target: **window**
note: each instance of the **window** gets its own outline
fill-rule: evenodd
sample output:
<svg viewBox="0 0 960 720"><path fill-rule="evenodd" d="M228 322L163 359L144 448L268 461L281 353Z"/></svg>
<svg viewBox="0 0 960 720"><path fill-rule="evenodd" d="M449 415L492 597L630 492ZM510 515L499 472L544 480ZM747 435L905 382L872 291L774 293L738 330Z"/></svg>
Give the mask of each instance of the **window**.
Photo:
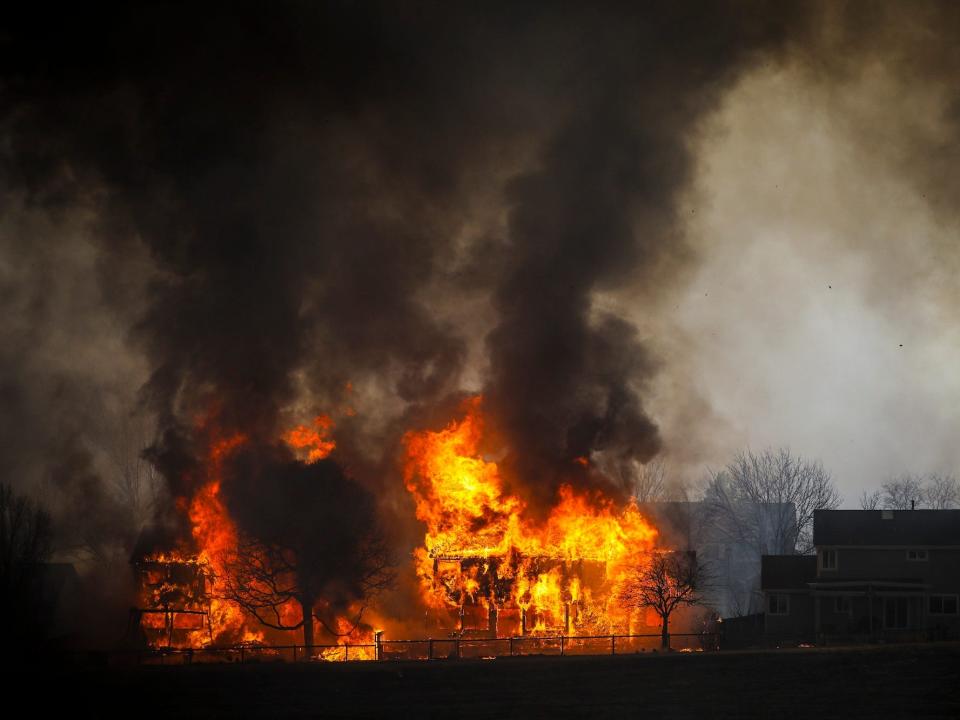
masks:
<svg viewBox="0 0 960 720"><path fill-rule="evenodd" d="M907 561L928 561L928 553L926 549L907 549Z"/></svg>
<svg viewBox="0 0 960 720"><path fill-rule="evenodd" d="M910 614L909 605L909 599L905 597L883 597L884 617L884 629L905 629L908 627Z"/></svg>
<svg viewBox="0 0 960 720"><path fill-rule="evenodd" d="M824 549L820 551L820 564L821 570L837 570L837 557L836 550L830 549Z"/></svg>
<svg viewBox="0 0 960 720"><path fill-rule="evenodd" d="M770 594L768 600L768 612L772 615L789 615L789 595L785 594Z"/></svg>
<svg viewBox="0 0 960 720"><path fill-rule="evenodd" d="M851 600L849 596L838 596L834 598L834 612L838 614L851 614Z"/></svg>
<svg viewBox="0 0 960 720"><path fill-rule="evenodd" d="M929 598L929 613L935 615L954 615L958 614L958 595L931 595Z"/></svg>

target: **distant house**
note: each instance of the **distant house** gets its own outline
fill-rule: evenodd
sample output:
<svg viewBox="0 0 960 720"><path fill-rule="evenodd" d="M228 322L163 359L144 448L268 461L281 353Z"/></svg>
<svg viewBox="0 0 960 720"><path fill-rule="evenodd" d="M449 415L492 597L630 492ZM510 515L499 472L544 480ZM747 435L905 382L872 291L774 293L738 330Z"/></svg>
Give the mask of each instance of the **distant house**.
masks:
<svg viewBox="0 0 960 720"><path fill-rule="evenodd" d="M769 640L816 640L911 639L960 637L960 510L913 510L897 511L826 510L814 512L814 556L765 556L760 566L765 609L765 631Z"/></svg>

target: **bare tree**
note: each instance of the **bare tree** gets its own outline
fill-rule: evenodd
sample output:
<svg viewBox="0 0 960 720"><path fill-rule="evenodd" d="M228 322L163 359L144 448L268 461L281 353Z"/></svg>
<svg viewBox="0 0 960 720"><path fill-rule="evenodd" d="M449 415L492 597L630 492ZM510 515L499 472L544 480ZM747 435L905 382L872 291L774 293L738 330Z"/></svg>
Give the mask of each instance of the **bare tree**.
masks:
<svg viewBox="0 0 960 720"><path fill-rule="evenodd" d="M713 474L704 492L704 503L718 530L733 542L745 543L759 554L777 554L806 553L812 550L812 527L814 511L822 509L833 509L839 506L841 498L830 475L819 461L807 461L785 449L775 450L768 449L758 454L751 452L739 453L723 471Z"/></svg>
<svg viewBox="0 0 960 720"><path fill-rule="evenodd" d="M642 464L633 458L624 458L616 454L597 452L590 459L608 477L612 479L640 504L670 501L685 501L689 499L688 487L682 480L671 475L667 464L661 457Z"/></svg>
<svg viewBox="0 0 960 720"><path fill-rule="evenodd" d="M924 499L927 506L932 509L952 509L960 506L960 484L955 476L949 475L942 475L934 473L928 476L925 485Z"/></svg>
<svg viewBox="0 0 960 720"><path fill-rule="evenodd" d="M360 609L351 620L356 628L368 601L394 582L393 563L378 522L372 495L347 476L336 462L326 459L307 465L295 462L269 471L255 483L266 491L266 495L233 497L234 516L239 519L239 546L225 558L225 577L221 578L224 596L235 602L264 625L280 630L302 630L304 643L308 650L314 646L314 617L330 634L339 635L336 618L359 602ZM290 614L290 605L299 606L299 613Z"/></svg>
<svg viewBox="0 0 960 720"><path fill-rule="evenodd" d="M869 493L865 492L861 497L861 509L874 509L907 510L924 507L931 509L950 509L960 506L960 484L954 475L933 473L924 476L907 473L890 479L882 485L880 490Z"/></svg>
<svg viewBox="0 0 960 720"><path fill-rule="evenodd" d="M632 494L638 503L656 502L666 499L669 489L667 478L667 469L665 463L661 460L655 460L645 464L635 463L631 477L631 486Z"/></svg>
<svg viewBox="0 0 960 720"><path fill-rule="evenodd" d="M861 495L859 500L861 509L864 510L880 510L882 497L881 492L877 490L870 492L865 490Z"/></svg>
<svg viewBox="0 0 960 720"><path fill-rule="evenodd" d="M26 497L17 495L9 485L0 482L0 616L9 621L8 629L15 635L29 636L37 629L39 606L37 599L41 591L40 584L42 564L48 560L52 551L52 527L49 515L43 508Z"/></svg>
<svg viewBox="0 0 960 720"><path fill-rule="evenodd" d="M647 608L653 609L661 620L661 646L665 649L669 648L669 618L679 606L701 603L706 574L698 563L695 552L655 552L650 558L640 561L632 568L628 577L619 588L617 597L622 606L636 609Z"/></svg>
<svg viewBox="0 0 960 720"><path fill-rule="evenodd" d="M885 509L900 510L907 510L922 506L925 498L925 491L922 478L911 474L905 474L895 478L892 478L881 486L882 494L882 504Z"/></svg>
<svg viewBox="0 0 960 720"><path fill-rule="evenodd" d="M138 532L154 520L165 491L165 483L155 464L147 456L147 449L156 444L156 438L145 420L134 418L126 418L117 431L114 445L108 453L114 468L113 483L116 493L134 531Z"/></svg>
<svg viewBox="0 0 960 720"><path fill-rule="evenodd" d="M345 593L341 586L332 591L331 585L336 583L336 578L325 577L294 549L262 541L243 532L236 550L229 555L225 567L224 596L235 602L265 626L281 630L302 630L304 644L308 651L315 645L312 619L316 619L332 635L340 635L336 622L336 608L346 608L350 600L359 599L362 605L351 620L354 629L360 624L367 602L391 584L394 576L386 547L381 538L367 536L360 545L354 559L357 565L351 569L353 590ZM299 606L299 613L292 615L287 609L292 605Z"/></svg>

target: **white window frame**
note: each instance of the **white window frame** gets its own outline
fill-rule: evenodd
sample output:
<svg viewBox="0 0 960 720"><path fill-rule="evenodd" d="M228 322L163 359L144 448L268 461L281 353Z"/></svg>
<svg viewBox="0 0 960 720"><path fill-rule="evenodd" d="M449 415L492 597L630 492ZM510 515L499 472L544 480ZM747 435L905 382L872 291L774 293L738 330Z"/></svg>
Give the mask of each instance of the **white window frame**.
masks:
<svg viewBox="0 0 960 720"><path fill-rule="evenodd" d="M767 605L766 609L767 613L773 616L788 616L790 613L790 595L787 593L770 593L767 599ZM777 606L780 606L782 600L785 607L784 611L773 612L770 610L771 600L777 597Z"/></svg>
<svg viewBox="0 0 960 720"><path fill-rule="evenodd" d="M923 548L911 548L906 550L906 558L908 562L926 562L929 558L929 553L927 549Z"/></svg>
<svg viewBox="0 0 960 720"><path fill-rule="evenodd" d="M818 560L821 571L826 571L833 572L837 571L838 563L838 559L837 550L833 548L822 548L818 554ZM833 561L832 565L828 566L826 560L828 554L832 554Z"/></svg>
<svg viewBox="0 0 960 720"><path fill-rule="evenodd" d="M935 616L956 616L960 611L960 597L956 594L949 594L935 593L928 596L927 606L928 614ZM942 601L947 598L954 598L955 611L951 613L941 611L939 612L934 612L930 605L934 597L941 599L941 609L942 607Z"/></svg>

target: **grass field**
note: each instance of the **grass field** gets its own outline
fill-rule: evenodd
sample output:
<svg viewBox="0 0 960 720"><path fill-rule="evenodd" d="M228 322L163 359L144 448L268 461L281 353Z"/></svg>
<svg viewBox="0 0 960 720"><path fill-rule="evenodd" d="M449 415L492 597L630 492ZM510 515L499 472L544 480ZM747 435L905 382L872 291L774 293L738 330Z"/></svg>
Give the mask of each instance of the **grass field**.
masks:
<svg viewBox="0 0 960 720"><path fill-rule="evenodd" d="M903 717L960 718L960 643L695 654L680 653L608 657L532 657L450 661L382 663L200 665L176 667L62 668L48 700L55 704L65 703L76 716L104 716L122 712L125 717L353 717L416 720L423 718L518 718Z"/></svg>

